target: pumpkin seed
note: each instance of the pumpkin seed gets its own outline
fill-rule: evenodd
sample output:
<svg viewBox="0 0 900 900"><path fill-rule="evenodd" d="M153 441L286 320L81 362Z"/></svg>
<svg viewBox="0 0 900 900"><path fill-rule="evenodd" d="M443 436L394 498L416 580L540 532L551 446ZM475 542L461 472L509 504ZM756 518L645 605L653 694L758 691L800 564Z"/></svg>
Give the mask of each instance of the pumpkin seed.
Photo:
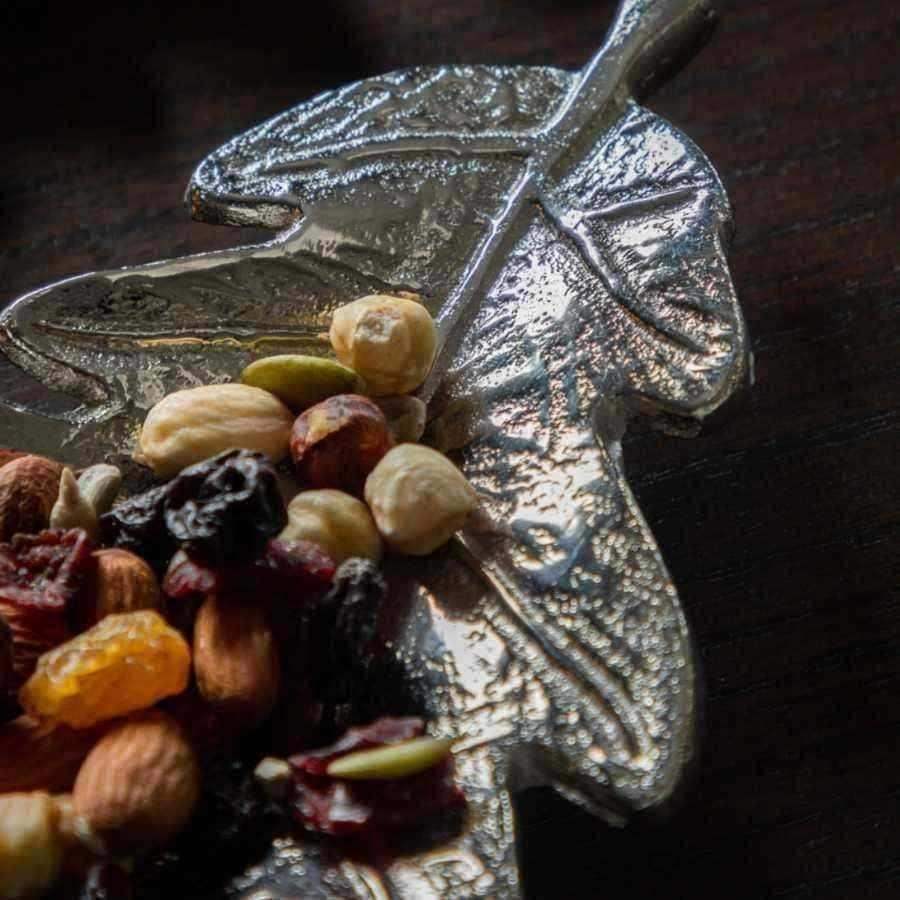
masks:
<svg viewBox="0 0 900 900"><path fill-rule="evenodd" d="M240 379L245 384L263 389L275 395L294 411L299 412L334 395L349 393L363 393L364 382L353 370L333 360L318 357L295 354L286 354L268 357L255 361L245 368Z"/></svg>
<svg viewBox="0 0 900 900"><path fill-rule="evenodd" d="M410 740L347 754L335 760L328 766L327 774L332 777L350 780L385 780L405 777L419 773L435 766L448 756L454 741L421 737Z"/></svg>

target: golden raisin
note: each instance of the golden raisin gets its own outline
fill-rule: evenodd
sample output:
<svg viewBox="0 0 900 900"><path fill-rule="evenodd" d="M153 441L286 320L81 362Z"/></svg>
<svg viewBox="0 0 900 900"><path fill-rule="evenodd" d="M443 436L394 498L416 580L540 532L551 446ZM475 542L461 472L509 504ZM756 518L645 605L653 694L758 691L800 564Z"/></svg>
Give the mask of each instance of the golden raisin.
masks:
<svg viewBox="0 0 900 900"><path fill-rule="evenodd" d="M155 611L143 610L107 616L92 628L40 657L35 672L20 690L19 697L22 706L32 715L59 721L76 728L88 727L98 722L148 707L164 697L179 693L186 688L190 672L190 651L183 637Z"/></svg>

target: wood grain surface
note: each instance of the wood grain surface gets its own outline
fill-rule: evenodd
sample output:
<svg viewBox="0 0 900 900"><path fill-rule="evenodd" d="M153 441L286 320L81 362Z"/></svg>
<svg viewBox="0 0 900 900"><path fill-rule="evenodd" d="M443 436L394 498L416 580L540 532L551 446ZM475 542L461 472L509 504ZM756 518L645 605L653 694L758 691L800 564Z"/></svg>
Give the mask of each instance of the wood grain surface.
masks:
<svg viewBox="0 0 900 900"><path fill-rule="evenodd" d="M900 451L900 6L887 0L721 0L722 23L706 49L648 103L691 135L716 163L732 199L738 232L729 257L753 341L757 384L693 440L676 440L642 428L625 445L633 484L677 583L696 636L707 691L702 759L681 807L668 822L612 832L548 794L536 791L521 799L523 865L529 898L765 898L900 898L900 495L897 458ZM612 11L610 0L375 0L322 3L313 19L306 3L277 14L270 5L230 2L41 5L14 0L6 6L0 58L3 127L0 178L0 305L35 284L80 272L245 243L260 235L191 223L181 201L192 167L222 141L322 89L400 66L453 61L579 65L594 51Z"/></svg>

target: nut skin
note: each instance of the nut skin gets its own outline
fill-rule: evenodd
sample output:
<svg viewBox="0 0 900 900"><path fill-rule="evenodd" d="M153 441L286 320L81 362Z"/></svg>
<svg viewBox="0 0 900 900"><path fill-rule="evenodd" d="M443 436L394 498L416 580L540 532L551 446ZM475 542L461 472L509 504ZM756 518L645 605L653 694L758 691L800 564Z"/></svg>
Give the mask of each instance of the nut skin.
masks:
<svg viewBox="0 0 900 900"><path fill-rule="evenodd" d="M445 543L464 523L467 517L477 506L477 494L459 470L443 455L428 447L412 444L402 444L391 450L371 473L366 483L365 496L379 531L388 546L395 551L410 555L426 555Z"/></svg>
<svg viewBox="0 0 900 900"><path fill-rule="evenodd" d="M108 548L93 553L96 563L92 593L89 597L89 608L84 623L85 627L89 627L108 615L145 609L162 610L161 592L156 576L151 568L142 558L131 552L120 548Z"/></svg>
<svg viewBox="0 0 900 900"><path fill-rule="evenodd" d="M144 422L135 459L149 466L159 477L170 478L186 467L217 455L226 450L237 448L261 452L277 463L287 454L289 437L294 418L289 409L272 394L259 388L241 384L220 384L187 389L168 395L151 409Z"/></svg>
<svg viewBox="0 0 900 900"><path fill-rule="evenodd" d="M51 512L59 494L59 487L63 468L60 464L41 456L27 455L8 462L0 469L0 541L8 541L17 533L35 533L48 527Z"/></svg>
<svg viewBox="0 0 900 900"><path fill-rule="evenodd" d="M242 721L246 727L252 727L262 721L271 711L277 699L280 679L280 666L274 637L264 610L259 606L243 599L210 594L199 608L194 628L194 669L199 692L206 701L226 714Z"/></svg>
<svg viewBox="0 0 900 900"><path fill-rule="evenodd" d="M437 331L432 317L423 305L408 296L370 295L340 307L334 312L329 334L333 349L340 362L356 371L366 382L367 390L375 396L410 393L422 384L432 366L437 348Z"/></svg>
<svg viewBox="0 0 900 900"><path fill-rule="evenodd" d="M51 796L47 792L38 791L31 793L16 793L0 796L0 896L7 898L36 898L42 895L52 886L58 875L63 858L63 841L59 828L59 811Z"/></svg>
<svg viewBox="0 0 900 900"><path fill-rule="evenodd" d="M299 412L331 396L348 393L363 393L364 382L353 370L331 359L297 354L285 354L262 358L251 363L241 374L242 383L261 388L273 394L294 411Z"/></svg>
<svg viewBox="0 0 900 900"><path fill-rule="evenodd" d="M299 493L288 506L288 524L278 537L283 541L307 541L319 545L338 565L350 557L359 557L378 562L382 555L382 543L373 519L365 503L350 495L332 488Z"/></svg>
<svg viewBox="0 0 900 900"><path fill-rule="evenodd" d="M332 397L310 408L298 417L291 432L290 448L297 475L302 485L308 488L333 488L357 496L361 496L367 476L394 443L386 418L379 408L369 399L358 395L346 394Z"/></svg>
<svg viewBox="0 0 900 900"><path fill-rule="evenodd" d="M73 808L112 853L124 854L162 846L178 834L190 819L200 794L200 772L194 751L178 724L170 717L158 710L150 710L115 727L97 743L82 765L73 789Z"/></svg>

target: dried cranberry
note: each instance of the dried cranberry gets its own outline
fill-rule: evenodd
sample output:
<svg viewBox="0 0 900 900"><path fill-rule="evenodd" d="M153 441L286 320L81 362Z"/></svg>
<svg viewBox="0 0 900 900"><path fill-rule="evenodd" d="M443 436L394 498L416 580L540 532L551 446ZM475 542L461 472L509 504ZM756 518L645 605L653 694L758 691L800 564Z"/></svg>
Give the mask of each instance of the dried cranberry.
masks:
<svg viewBox="0 0 900 900"><path fill-rule="evenodd" d="M70 618L75 615L80 594L94 569L93 544L82 529L68 531L50 530L34 535L16 535L10 543L0 544L0 615L6 620L13 633L13 685L18 686L31 675L38 656L68 639Z"/></svg>
<svg viewBox="0 0 900 900"><path fill-rule="evenodd" d="M166 572L162 585L163 591L168 597L175 599L181 599L198 595L205 595L220 589L222 582L219 571L204 563L191 558L188 554L183 551L179 550L173 557Z"/></svg>
<svg viewBox="0 0 900 900"><path fill-rule="evenodd" d="M334 745L315 752L290 757L294 786L292 805L295 816L308 829L332 835L373 835L384 828L397 828L415 824L438 812L463 806L463 794L453 781L453 764L450 758L430 769L415 775L390 780L348 781L329 777L326 770L332 761L348 753L408 740L424 733L424 723L418 718L383 718L367 726L351 729Z"/></svg>
<svg viewBox="0 0 900 900"><path fill-rule="evenodd" d="M170 482L129 499L100 518L105 543L132 550L163 570L179 546L195 559L217 568L251 560L263 550L267 541L284 527L287 517L274 468L265 455L245 450L232 450L187 468Z"/></svg>
<svg viewBox="0 0 900 900"><path fill-rule="evenodd" d="M324 594L331 586L335 575L336 563L318 545L305 541L286 542L274 539L269 542L261 559L256 562L254 576L262 579L271 586L288 595L287 599L306 599Z"/></svg>

